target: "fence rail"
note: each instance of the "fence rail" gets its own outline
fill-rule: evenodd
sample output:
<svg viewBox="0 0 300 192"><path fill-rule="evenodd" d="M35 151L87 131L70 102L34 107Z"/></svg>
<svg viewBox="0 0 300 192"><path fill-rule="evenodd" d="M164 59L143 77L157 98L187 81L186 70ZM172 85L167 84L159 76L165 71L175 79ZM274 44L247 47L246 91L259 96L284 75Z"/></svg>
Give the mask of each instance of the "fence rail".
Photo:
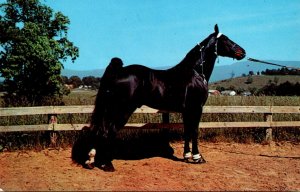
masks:
<svg viewBox="0 0 300 192"><path fill-rule="evenodd" d="M271 137L273 127L300 127L300 121L273 121L272 115L280 113L285 114L300 114L300 106L205 106L203 113L230 113L241 114L245 113L252 114L264 114L264 121L258 122L202 122L199 124L199 128L233 128L237 127L242 128L267 128L267 138ZM0 116L10 116L33 115L47 114L49 117L49 124L31 125L16 125L0 126L0 132L32 131L54 131L81 130L82 126L86 126L89 124L59 124L57 121L57 115L62 114L77 114L92 113L95 105L88 105L82 106L54 106L30 107L0 108ZM145 113L150 114L159 113L163 114L163 123L129 123L125 126L132 129L137 128L153 129L162 128L183 128L183 123L169 123L169 115L167 112L143 106L135 111L135 113Z"/></svg>

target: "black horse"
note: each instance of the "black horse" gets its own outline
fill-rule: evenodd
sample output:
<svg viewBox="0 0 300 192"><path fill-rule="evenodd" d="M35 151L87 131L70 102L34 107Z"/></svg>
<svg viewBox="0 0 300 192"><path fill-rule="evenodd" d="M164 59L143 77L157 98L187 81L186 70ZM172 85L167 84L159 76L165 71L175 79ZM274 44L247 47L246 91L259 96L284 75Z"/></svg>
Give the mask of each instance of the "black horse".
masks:
<svg viewBox="0 0 300 192"><path fill-rule="evenodd" d="M192 158L195 162L200 163L205 162L198 149L198 141L199 123L202 113L203 108L208 96L208 82L212 73L217 56L222 56L234 58L241 61L245 56L245 50L232 41L226 36L220 33L217 25L215 25L215 31L204 40L189 51L183 60L176 66L167 70L154 70L141 65L131 65L124 67L121 59L117 58L113 58L107 68L101 80L101 84L96 98L94 111L91 120L91 124L88 133L88 144L86 147L74 145L72 155L74 160L84 165L83 159L77 159L79 155L83 156L86 161L89 150L95 148L97 152L95 160L95 165L106 171L113 171L112 159L112 148L117 131L124 127L132 113L139 107L146 105L150 107L166 111L180 112L183 116L184 130L184 158L188 159ZM192 141L192 151L190 151L189 142Z"/></svg>

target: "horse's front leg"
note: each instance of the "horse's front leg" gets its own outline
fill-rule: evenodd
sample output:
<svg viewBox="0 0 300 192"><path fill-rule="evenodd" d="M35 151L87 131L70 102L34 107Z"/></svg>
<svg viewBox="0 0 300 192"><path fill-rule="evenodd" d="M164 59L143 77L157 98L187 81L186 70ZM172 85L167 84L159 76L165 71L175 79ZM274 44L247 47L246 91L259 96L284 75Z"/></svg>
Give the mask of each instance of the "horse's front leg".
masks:
<svg viewBox="0 0 300 192"><path fill-rule="evenodd" d="M193 156L192 157L194 162L197 163L203 163L207 162L205 160L199 151L198 146L199 130L199 122L198 125L193 128L192 141L192 152Z"/></svg>
<svg viewBox="0 0 300 192"><path fill-rule="evenodd" d="M192 132L193 122L195 121L193 115L189 113L189 111L183 113L184 132L184 151L183 156L185 161L187 161L192 158L192 153L190 149L190 142L192 138Z"/></svg>
<svg viewBox="0 0 300 192"><path fill-rule="evenodd" d="M188 161L191 157L192 159L192 154L190 150L191 132L190 134L190 131L189 126L187 124L187 120L184 120L184 151L183 156L185 161Z"/></svg>
<svg viewBox="0 0 300 192"><path fill-rule="evenodd" d="M205 160L199 151L198 147L199 129L199 124L202 114L203 109L201 106L201 110L199 112L198 116L196 116L192 122L193 122L193 125L191 127L192 147L193 161L196 163L203 163L207 162Z"/></svg>
<svg viewBox="0 0 300 192"><path fill-rule="evenodd" d="M205 161L199 151L198 146L199 128L199 124L202 113L202 107L200 111L195 112L194 110L189 110L185 113L183 113L184 131L185 142L184 145L184 159L187 160L192 158L194 162L199 163L204 163ZM191 139L192 141L192 151L190 151L189 143Z"/></svg>

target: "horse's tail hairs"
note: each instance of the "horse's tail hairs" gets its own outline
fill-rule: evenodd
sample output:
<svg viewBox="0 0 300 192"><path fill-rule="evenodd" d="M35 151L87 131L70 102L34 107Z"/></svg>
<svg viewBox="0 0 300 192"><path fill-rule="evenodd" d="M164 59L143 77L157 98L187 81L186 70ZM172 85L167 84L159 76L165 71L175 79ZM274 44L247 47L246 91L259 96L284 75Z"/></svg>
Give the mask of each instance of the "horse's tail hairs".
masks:
<svg viewBox="0 0 300 192"><path fill-rule="evenodd" d="M123 66L123 63L121 59L116 57L114 58L112 58L111 61L107 67L103 75L102 79L114 79L114 78L118 72Z"/></svg>

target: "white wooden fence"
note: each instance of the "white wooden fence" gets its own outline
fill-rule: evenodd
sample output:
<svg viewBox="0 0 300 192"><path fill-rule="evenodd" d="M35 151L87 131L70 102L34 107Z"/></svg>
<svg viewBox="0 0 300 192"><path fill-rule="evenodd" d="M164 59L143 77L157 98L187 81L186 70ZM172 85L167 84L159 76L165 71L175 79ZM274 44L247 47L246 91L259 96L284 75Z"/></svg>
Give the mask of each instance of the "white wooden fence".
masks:
<svg viewBox="0 0 300 192"><path fill-rule="evenodd" d="M267 128L266 135L266 140L272 139L272 128L277 127L300 127L300 121L273 121L272 115L280 113L283 114L300 114L300 106L205 106L203 113L209 113L214 114L214 113L249 114L264 114L264 121L256 122L201 122L198 127L200 128ZM32 107L0 108L0 116L9 116L32 115L45 114L49 115L49 124L29 125L14 125L0 126L0 132L32 131L55 131L80 130L84 126L88 126L88 124L60 124L57 120L57 115L64 114L75 114L92 113L95 105L88 105L84 106L54 106ZM135 111L135 113L146 113L150 114L157 113L162 113L163 117L163 123L129 123L125 125L128 128L183 128L183 123L169 123L169 114L162 111L143 106Z"/></svg>

